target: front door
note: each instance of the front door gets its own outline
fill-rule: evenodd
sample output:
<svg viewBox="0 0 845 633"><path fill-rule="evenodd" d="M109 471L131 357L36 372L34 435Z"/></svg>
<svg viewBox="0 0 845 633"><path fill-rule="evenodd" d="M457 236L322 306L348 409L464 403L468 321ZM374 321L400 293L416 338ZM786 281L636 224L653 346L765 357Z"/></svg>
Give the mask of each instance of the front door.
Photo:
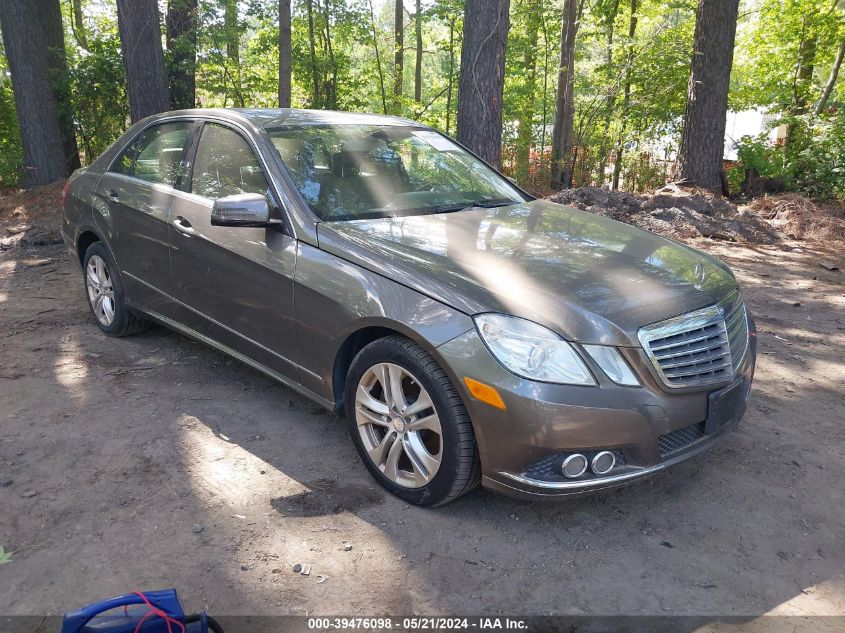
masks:
<svg viewBox="0 0 845 633"><path fill-rule="evenodd" d="M215 199L241 193L261 193L267 195L272 211L271 216L280 217L281 213L253 147L241 133L227 126L207 122L203 126L196 149L192 172L184 192L177 192L171 216L171 239L173 246L171 265L175 296L191 313L187 325L227 347L248 357L289 378L299 381L296 359L295 329L293 321L293 282L296 253L296 241L279 228L224 227L210 225L211 211Z"/></svg>
<svg viewBox="0 0 845 633"><path fill-rule="evenodd" d="M193 121L175 121L154 125L145 129L122 153L100 179L95 200L103 216L110 218L110 242L129 300L166 316L172 312L168 297L170 293L170 249L168 243L171 205L180 173L181 163Z"/></svg>

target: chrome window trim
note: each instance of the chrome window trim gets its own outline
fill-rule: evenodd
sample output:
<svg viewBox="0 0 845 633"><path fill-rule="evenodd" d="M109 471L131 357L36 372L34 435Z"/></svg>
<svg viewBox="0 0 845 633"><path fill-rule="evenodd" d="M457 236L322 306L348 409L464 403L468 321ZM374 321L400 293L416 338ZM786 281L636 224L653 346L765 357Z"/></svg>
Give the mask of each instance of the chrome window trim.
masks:
<svg viewBox="0 0 845 633"><path fill-rule="evenodd" d="M167 114L163 116L158 116L146 124L119 149L101 174L123 175L137 182L151 183L133 176L112 172L112 167L126 149L148 129L157 125L182 121L187 121L194 124L201 123L215 123L232 129L243 137L247 142L260 162L276 203L281 213L285 229L295 239L299 239L293 221L289 219L288 201L290 196L282 194L287 191L279 181L277 174L269 166L270 164L260 150L255 136L266 132L248 120L242 121L238 119L217 115L211 112L198 111L194 113ZM193 193L171 187L171 190L186 193ZM208 198L192 194L198 198L208 200ZM198 146L199 137L194 145Z"/></svg>

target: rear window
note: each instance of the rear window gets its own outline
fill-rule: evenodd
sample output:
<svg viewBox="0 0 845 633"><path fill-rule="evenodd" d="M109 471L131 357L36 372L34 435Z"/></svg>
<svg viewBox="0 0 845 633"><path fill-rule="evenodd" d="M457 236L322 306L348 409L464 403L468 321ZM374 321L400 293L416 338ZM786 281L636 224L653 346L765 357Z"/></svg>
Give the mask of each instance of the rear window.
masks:
<svg viewBox="0 0 845 633"><path fill-rule="evenodd" d="M160 124L147 128L129 145L113 163L110 171L128 175L148 182L164 184L172 187L176 185L180 174L182 156L193 121L179 121Z"/></svg>

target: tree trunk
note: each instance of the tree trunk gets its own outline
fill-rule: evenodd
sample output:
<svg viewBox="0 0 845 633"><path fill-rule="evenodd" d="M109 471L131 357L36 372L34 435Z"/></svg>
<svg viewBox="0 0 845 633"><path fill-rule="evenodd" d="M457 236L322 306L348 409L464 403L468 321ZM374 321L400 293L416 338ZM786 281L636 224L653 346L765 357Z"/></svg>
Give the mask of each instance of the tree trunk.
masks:
<svg viewBox="0 0 845 633"><path fill-rule="evenodd" d="M447 88L446 115L446 124L445 131L448 136L450 133L451 118L453 95L454 73L455 52L454 47L455 23L455 18L450 17L449 22L449 72Z"/></svg>
<svg viewBox="0 0 845 633"><path fill-rule="evenodd" d="M578 26L578 13L577 0L565 0L563 13L561 37L561 54L559 70L555 117L552 141L552 175L553 185L558 188L569 188L572 183L572 161L574 121L574 77L575 43Z"/></svg>
<svg viewBox="0 0 845 633"><path fill-rule="evenodd" d="M723 178L723 158L728 92L733 55L738 9L738 0L699 0L696 21L693 54L683 129L678 160L678 179L703 187L716 190L721 189Z"/></svg>
<svg viewBox="0 0 845 633"><path fill-rule="evenodd" d="M384 75L380 51L378 43L378 36L374 14L374 10L372 0L369 0L369 4L371 27L373 40L373 44L379 81L380 93L383 113L387 116L388 110L384 79Z"/></svg>
<svg viewBox="0 0 845 633"><path fill-rule="evenodd" d="M45 0L3 0L0 4L0 26L2 30L4 49L10 69L23 154L26 185L31 187L46 184L67 176L74 156L68 154L62 131L63 125L60 111L63 104L57 103L51 70L55 61L51 61L50 45L55 43L54 38L47 35L49 27L45 23L48 14L52 14L52 8L46 5L55 4L58 11L58 2Z"/></svg>
<svg viewBox="0 0 845 633"><path fill-rule="evenodd" d="M68 173L80 167L80 162L75 132L73 107L70 92L62 13L58 0L34 0L33 4L38 6L45 38L49 77L51 81L59 119L60 133L62 137L63 153Z"/></svg>
<svg viewBox="0 0 845 633"><path fill-rule="evenodd" d="M310 57L312 73L312 79L313 97L311 107L318 108L320 100L319 77L319 71L316 54L315 39L315 32L313 14L313 0L305 0L308 24L309 42Z"/></svg>
<svg viewBox="0 0 845 633"><path fill-rule="evenodd" d="M845 38L841 42L827 82L817 103L814 110L814 116L819 116L824 110L831 93L837 80L838 74L843 62L843 58L845 58Z"/></svg>
<svg viewBox="0 0 845 633"><path fill-rule="evenodd" d="M148 116L169 110L169 96L161 38L161 34L158 11L156 0L117 0L118 20L126 77L131 119L133 123Z"/></svg>
<svg viewBox="0 0 845 633"><path fill-rule="evenodd" d="M618 190L621 173L625 139L627 131L628 113L630 105L631 85L631 78L634 61L634 41L638 19L637 14L637 0L631 0L631 11L629 23L627 62L626 60L622 107L622 121L614 156L614 165L611 186L613 190Z"/></svg>
<svg viewBox="0 0 845 633"><path fill-rule="evenodd" d="M238 23L237 0L225 0L224 11L224 23L226 42L227 66L232 77L236 103L238 107L245 107L245 101L243 93L239 49L240 29Z"/></svg>
<svg viewBox="0 0 845 633"><path fill-rule="evenodd" d="M325 0L324 11L326 44L332 76L331 82L327 82L325 93L327 98L327 106L331 109L337 109L337 83L338 67L333 49L331 34L330 5L329 0Z"/></svg>
<svg viewBox="0 0 845 633"><path fill-rule="evenodd" d="M71 24L73 32L77 42L81 48L87 51L88 49L88 44L87 33L83 19L82 6L82 0L72 0L72 17Z"/></svg>
<svg viewBox="0 0 845 633"><path fill-rule="evenodd" d="M809 24L814 21L815 13L803 14L802 29L800 36L797 61L793 78L793 102L789 111L790 115L799 116L804 115L807 111L807 104L812 86L817 45L817 37L815 33L808 35ZM784 143L789 146L794 142L796 133L800 126L796 120L788 121Z"/></svg>
<svg viewBox="0 0 845 633"><path fill-rule="evenodd" d="M394 30L394 105L397 112L401 109L401 97L403 90L404 48L404 12L403 0L395 0Z"/></svg>
<svg viewBox="0 0 845 633"><path fill-rule="evenodd" d="M415 102L420 103L421 99L422 71L422 56L423 52L422 25L421 0L416 0L415 29L416 43L414 97Z"/></svg>
<svg viewBox="0 0 845 633"><path fill-rule="evenodd" d="M610 85L607 96L607 100L603 114L602 135L600 150L600 159L596 174L596 181L599 186L604 185L606 167L612 142L610 138L610 127L616 103L618 89L615 85ZM607 70L605 74L608 83L612 84L615 73L613 62L614 27L619 8L619 0L612 0L611 8L606 20L606 64Z"/></svg>
<svg viewBox="0 0 845 633"><path fill-rule="evenodd" d="M544 50L543 63L542 116L540 143L540 164L545 163L546 151L546 138L548 118L548 95L549 71L551 53L549 43L549 34L547 24L544 0L540 0L541 22L541 29L543 37L543 52Z"/></svg>
<svg viewBox="0 0 845 633"><path fill-rule="evenodd" d="M536 59L533 46L529 46L526 50L524 56L524 68L526 73L526 97L517 117L518 125L516 144L516 161L515 178L521 184L527 183L530 169L530 157L533 138L533 118L535 101L534 96L536 88Z"/></svg>
<svg viewBox="0 0 845 633"><path fill-rule="evenodd" d="M197 0L169 0L166 17L166 32L167 48L170 55L170 64L168 70L171 108L176 109L194 108L196 104L195 75L197 47L196 43L197 31Z"/></svg>
<svg viewBox="0 0 845 633"><path fill-rule="evenodd" d="M817 36L814 34L806 36L807 23L811 21L813 16L805 16L803 28L799 45L797 65L793 85L793 101L792 114L805 114L814 71L817 46Z"/></svg>
<svg viewBox="0 0 845 633"><path fill-rule="evenodd" d="M291 0L279 0L279 79L278 96L280 108L291 108L291 85L292 51L291 39L292 35L291 18Z"/></svg>
<svg viewBox="0 0 845 633"><path fill-rule="evenodd" d="M498 169L501 163L502 103L506 47L509 24L509 0L466 0L458 96L457 139L483 159Z"/></svg>
<svg viewBox="0 0 845 633"><path fill-rule="evenodd" d="M531 148L533 143L533 127L537 78L536 36L541 28L542 14L542 6L539 0L526 0L524 4L525 9L525 28L530 40L525 49L523 60L523 66L525 74L525 97L517 114L516 163L514 176L520 184L526 183L529 177Z"/></svg>

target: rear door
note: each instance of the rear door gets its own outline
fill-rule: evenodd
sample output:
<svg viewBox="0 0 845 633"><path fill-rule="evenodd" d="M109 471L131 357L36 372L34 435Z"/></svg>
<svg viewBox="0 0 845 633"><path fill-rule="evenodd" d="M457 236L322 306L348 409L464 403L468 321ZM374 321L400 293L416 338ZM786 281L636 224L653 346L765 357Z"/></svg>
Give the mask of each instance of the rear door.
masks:
<svg viewBox="0 0 845 633"><path fill-rule="evenodd" d="M241 131L220 123L205 122L202 127L184 192L178 193L173 206L171 226L173 247L171 263L175 297L191 311L189 326L225 346L254 360L287 377L299 381L293 316L293 282L296 254L296 241L280 228L224 227L211 225L211 211L215 199L241 193L259 193L267 195L272 217L282 219L281 207L268 183L265 164L259 158L253 144Z"/></svg>
<svg viewBox="0 0 845 633"><path fill-rule="evenodd" d="M110 242L129 300L165 315L171 314L169 296L171 292L169 232L170 214L175 188L180 180L188 139L194 122L182 120L155 124L143 130L118 157L100 180L97 189L97 201L110 218L111 231Z"/></svg>

